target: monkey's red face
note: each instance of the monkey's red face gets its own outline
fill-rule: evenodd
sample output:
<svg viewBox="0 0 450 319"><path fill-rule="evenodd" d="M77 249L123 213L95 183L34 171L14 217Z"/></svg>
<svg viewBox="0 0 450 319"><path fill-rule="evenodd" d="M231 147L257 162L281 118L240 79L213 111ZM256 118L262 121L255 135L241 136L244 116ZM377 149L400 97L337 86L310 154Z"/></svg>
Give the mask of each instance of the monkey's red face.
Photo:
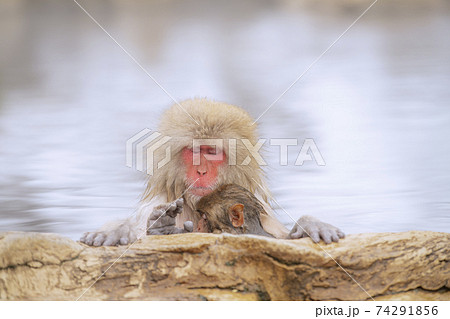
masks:
<svg viewBox="0 0 450 319"><path fill-rule="evenodd" d="M219 167L226 164L226 155L224 151L215 147L209 146L200 146L200 149L184 148L182 152L182 159L186 169L186 178L188 186L192 185L189 191L191 194L202 197L212 192L217 185L219 171Z"/></svg>

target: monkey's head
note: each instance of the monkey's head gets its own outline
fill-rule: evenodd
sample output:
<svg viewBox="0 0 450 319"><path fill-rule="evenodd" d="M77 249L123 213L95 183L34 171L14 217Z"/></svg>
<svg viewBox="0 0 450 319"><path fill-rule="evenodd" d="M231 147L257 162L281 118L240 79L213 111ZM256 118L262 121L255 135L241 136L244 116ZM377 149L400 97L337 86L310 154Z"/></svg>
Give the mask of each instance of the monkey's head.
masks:
<svg viewBox="0 0 450 319"><path fill-rule="evenodd" d="M197 232L218 233L225 232L235 234L254 234L273 237L263 230L260 219L261 215L266 214L262 205L254 195L246 189L238 185L232 184L227 184L219 187L211 193L203 197L198 201L196 209L201 218L197 226Z"/></svg>
<svg viewBox="0 0 450 319"><path fill-rule="evenodd" d="M170 161L161 167L155 167L153 176L148 184L144 198L150 198L162 194L167 194L167 200L171 201L185 194L186 204L195 209L196 203L204 196L209 194L221 185L232 183L238 184L255 193L259 192L265 202L269 193L264 180L263 172L259 164L248 149L257 144L256 126L248 113L239 107L203 99L186 100L173 106L163 114L159 128L159 132L170 138L169 142L155 151L154 166L170 155Z"/></svg>

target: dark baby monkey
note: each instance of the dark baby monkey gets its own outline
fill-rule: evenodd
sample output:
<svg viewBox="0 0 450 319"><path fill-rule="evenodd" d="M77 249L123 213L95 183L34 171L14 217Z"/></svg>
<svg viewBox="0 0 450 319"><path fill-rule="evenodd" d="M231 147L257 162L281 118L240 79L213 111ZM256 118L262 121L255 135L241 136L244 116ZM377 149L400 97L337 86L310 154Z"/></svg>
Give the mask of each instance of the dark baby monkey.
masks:
<svg viewBox="0 0 450 319"><path fill-rule="evenodd" d="M227 184L219 187L210 194L201 198L197 204L196 209L202 218L197 225L196 232L213 233L220 233L222 232L234 234L252 234L270 237L274 237L263 229L260 217L267 214L259 200L251 192L244 188L235 184Z"/></svg>

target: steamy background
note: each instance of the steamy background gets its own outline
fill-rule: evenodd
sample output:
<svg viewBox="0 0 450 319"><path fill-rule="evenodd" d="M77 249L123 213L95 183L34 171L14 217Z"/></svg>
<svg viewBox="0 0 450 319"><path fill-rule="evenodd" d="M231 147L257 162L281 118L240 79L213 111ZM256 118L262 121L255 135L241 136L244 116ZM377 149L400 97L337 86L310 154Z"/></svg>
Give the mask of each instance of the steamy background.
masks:
<svg viewBox="0 0 450 319"><path fill-rule="evenodd" d="M300 146L289 148L289 166L279 166L279 147L266 144L269 182L277 201L294 217L310 214L336 225L347 233L419 230L450 231L450 1L426 0L380 0L265 115L258 122L262 138L298 138ZM144 174L125 166L125 141L144 128L154 129L161 112L173 102L72 0L1 0L0 5L0 231L17 230L61 233L74 239L110 220L126 217L134 211L145 182ZM372 0L316 1L299 0L209 1L156 0L146 1L92 1L80 0L80 4L178 100L194 97L207 97L242 106L256 118L339 37L342 32L371 4ZM314 138L326 163L323 167L310 162L302 166L293 166L304 138ZM279 218L290 228L294 222L279 209Z"/></svg>

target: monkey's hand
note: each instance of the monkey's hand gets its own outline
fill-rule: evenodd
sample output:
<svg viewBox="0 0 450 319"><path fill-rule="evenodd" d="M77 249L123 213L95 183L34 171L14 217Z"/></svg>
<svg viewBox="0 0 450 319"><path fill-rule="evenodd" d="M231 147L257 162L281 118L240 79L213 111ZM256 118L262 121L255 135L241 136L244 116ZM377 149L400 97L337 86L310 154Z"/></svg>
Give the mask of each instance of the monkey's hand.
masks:
<svg viewBox="0 0 450 319"><path fill-rule="evenodd" d="M289 239L296 239L306 237L310 237L317 244L322 238L325 243L329 245L332 241L334 242L338 242L340 238L344 238L345 234L338 228L329 224L322 222L314 217L308 216L302 216L297 222L289 234Z"/></svg>
<svg viewBox="0 0 450 319"><path fill-rule="evenodd" d="M183 205L183 200L184 199L180 198L175 201L155 207L153 211L148 220L147 229L147 235L164 235L184 233L191 232L193 231L193 224L190 220L184 223L184 229L179 228L175 226L176 218L178 214L182 213Z"/></svg>
<svg viewBox="0 0 450 319"><path fill-rule="evenodd" d="M164 224L157 220L167 209L167 216L164 216L160 219L165 218L162 222L169 220L175 221L176 215L182 211L183 199L155 208L148 219L146 218L141 227L135 220L128 220L117 222L107 224L97 231L85 233L80 239L81 242L91 246L111 246L131 244L144 235L148 226L152 226L153 229ZM167 233L187 232L192 231L193 227L192 222L185 222L185 231L179 229L172 225L173 232L167 232L170 227L162 229ZM154 234L163 234L160 229L160 233L151 233ZM157 222L154 226L152 222ZM157 231L152 229L151 231Z"/></svg>
<svg viewBox="0 0 450 319"><path fill-rule="evenodd" d="M107 224L106 227L94 232L86 232L80 239L81 242L91 246L110 246L125 245L129 244L133 242L137 239L137 231L135 227L127 221L125 221L119 224L116 223L112 224Z"/></svg>

